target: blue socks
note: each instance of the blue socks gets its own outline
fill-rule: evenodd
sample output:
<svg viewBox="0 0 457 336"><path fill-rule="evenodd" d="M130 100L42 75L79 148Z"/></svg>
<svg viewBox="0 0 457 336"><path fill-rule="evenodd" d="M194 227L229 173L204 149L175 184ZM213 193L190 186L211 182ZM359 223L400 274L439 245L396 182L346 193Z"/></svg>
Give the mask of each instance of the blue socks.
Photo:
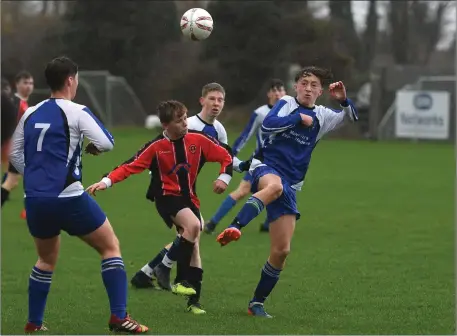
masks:
<svg viewBox="0 0 457 336"><path fill-rule="evenodd" d="M111 313L120 319L124 319L126 316L127 294L127 278L122 257L114 257L112 258L104 259L101 263L101 269L102 277L109 299Z"/></svg>
<svg viewBox="0 0 457 336"><path fill-rule="evenodd" d="M262 201L254 196L251 196L247 201L238 214L233 222L229 227L235 227L239 229L245 226L256 217L261 213L264 208L264 205Z"/></svg>
<svg viewBox="0 0 457 336"><path fill-rule="evenodd" d="M251 302L256 302L263 303L272 291L279 279L280 274L281 270L275 268L267 261L263 267L260 280L255 290L254 296Z"/></svg>
<svg viewBox="0 0 457 336"><path fill-rule="evenodd" d="M28 294L29 304L28 321L38 326L42 325L45 307L52 280L52 276L53 272L45 271L41 270L37 267L33 267L29 280Z"/></svg>
<svg viewBox="0 0 457 336"><path fill-rule="evenodd" d="M222 219L222 218L226 216L231 209L236 205L236 202L229 194L224 201L222 203L216 213L211 219L211 220L214 224L218 224Z"/></svg>

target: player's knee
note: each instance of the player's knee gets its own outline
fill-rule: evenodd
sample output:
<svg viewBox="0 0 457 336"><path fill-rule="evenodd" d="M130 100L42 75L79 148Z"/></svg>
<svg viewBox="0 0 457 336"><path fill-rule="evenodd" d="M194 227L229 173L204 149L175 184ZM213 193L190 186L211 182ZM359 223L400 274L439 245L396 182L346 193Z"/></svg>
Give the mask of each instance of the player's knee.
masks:
<svg viewBox="0 0 457 336"><path fill-rule="evenodd" d="M201 228L201 224L199 220L194 220L196 221L191 220L193 221L188 221L183 229L183 231L184 231L182 235L186 238L188 237L192 239L193 242L195 242L198 238Z"/></svg>
<svg viewBox="0 0 457 336"><path fill-rule="evenodd" d="M280 246L273 248L271 252L272 256L277 260L281 262L284 262L288 256L290 252L290 246Z"/></svg>
<svg viewBox="0 0 457 336"><path fill-rule="evenodd" d="M52 272L54 271L57 263L58 256L58 252L54 252L56 253L51 253L46 255L40 256L36 264L36 267L41 270L45 271Z"/></svg>
<svg viewBox="0 0 457 336"><path fill-rule="evenodd" d="M275 199L279 198L282 194L283 190L283 187L281 183L275 183L277 182L273 183L272 183L267 186L268 191L272 198L273 197Z"/></svg>

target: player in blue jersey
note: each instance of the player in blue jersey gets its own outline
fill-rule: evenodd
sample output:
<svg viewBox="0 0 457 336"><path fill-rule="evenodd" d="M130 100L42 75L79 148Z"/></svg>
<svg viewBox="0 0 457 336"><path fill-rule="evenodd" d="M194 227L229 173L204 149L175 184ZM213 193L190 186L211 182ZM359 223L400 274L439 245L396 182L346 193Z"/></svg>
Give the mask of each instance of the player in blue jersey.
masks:
<svg viewBox="0 0 457 336"><path fill-rule="evenodd" d="M118 240L108 219L96 202L85 192L82 183L82 167L81 163L83 140L85 136L90 141L86 148L86 152L95 155L111 150L114 145L113 137L87 107L73 102L78 86L78 67L70 58L60 57L48 62L45 71L46 81L51 90L51 97L32 107L28 108L20 120L13 137L10 158L12 163L24 177L25 206L27 213L27 225L35 243L38 254L38 260L32 270L29 280L29 300L28 321L25 327L25 333L47 330L43 323L44 311L59 253L61 230L80 238L99 253L101 257L101 275L108 295L111 313L108 325L110 330L115 332L144 333L149 329L134 320L126 313L127 295L127 278Z"/></svg>
<svg viewBox="0 0 457 336"><path fill-rule="evenodd" d="M328 70L315 67L307 67L298 72L295 78L296 97L284 96L272 109L264 120L261 129L269 134L262 147L255 154L250 169L253 179L253 194L247 201L228 228L218 236L217 241L223 246L240 238L242 229L266 207L267 217L270 222L270 234L271 246L269 258L263 267L260 280L255 290L254 295L248 306L248 313L255 316L272 317L264 311L264 302L276 285L288 255L296 221L300 216L296 203L296 191L301 189L311 159L311 155L318 141L326 134L341 126L346 121L358 121L357 112L352 102L347 98L345 86L341 81L329 84L329 94L341 104L342 110L335 110L315 104L318 97L322 95L324 83L330 82L332 75Z"/></svg>
<svg viewBox="0 0 457 336"><path fill-rule="evenodd" d="M255 133L256 137L256 149L260 148L263 141L263 134L261 127L263 120L276 102L286 94L283 81L277 79L272 79L269 84L267 93L268 103L257 108L252 114L249 122L239 137L236 139L232 148L232 152L235 158L244 146ZM209 222L205 223L204 231L209 234L213 233L217 225L228 213L236 204L240 200L244 198L250 193L252 184L251 183L252 178L251 173L247 172L236 190L229 194ZM262 224L260 226L260 232L268 232L269 226L268 219Z"/></svg>

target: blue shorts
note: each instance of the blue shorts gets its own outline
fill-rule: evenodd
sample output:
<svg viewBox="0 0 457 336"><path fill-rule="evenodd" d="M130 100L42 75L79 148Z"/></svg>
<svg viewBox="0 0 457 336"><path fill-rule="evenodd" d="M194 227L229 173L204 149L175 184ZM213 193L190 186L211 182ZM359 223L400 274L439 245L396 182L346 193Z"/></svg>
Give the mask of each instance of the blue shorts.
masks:
<svg viewBox="0 0 457 336"><path fill-rule="evenodd" d="M85 191L82 195L74 197L56 198L47 198L43 197L33 198L25 198L25 206L27 217L27 224L30 232L33 237L45 239L59 235L62 229L70 235L81 236L91 233L100 227L106 221L106 216L99 206Z"/></svg>
<svg viewBox="0 0 457 336"><path fill-rule="evenodd" d="M292 188L290 184L286 181L284 179L275 169L268 166L261 166L254 169L252 173L253 183L252 192L254 193L258 191L257 187L259 179L263 176L269 174L273 174L278 176L281 178L283 189L283 191L280 197L268 205L266 206L267 216L267 221L270 223L274 221L280 217L284 215L296 215L297 221L300 217L300 214L297 208L296 199L296 190Z"/></svg>
<svg viewBox="0 0 457 336"><path fill-rule="evenodd" d="M243 181L246 181L252 184L253 180L253 178L250 172L249 171L247 172L246 173L243 178Z"/></svg>

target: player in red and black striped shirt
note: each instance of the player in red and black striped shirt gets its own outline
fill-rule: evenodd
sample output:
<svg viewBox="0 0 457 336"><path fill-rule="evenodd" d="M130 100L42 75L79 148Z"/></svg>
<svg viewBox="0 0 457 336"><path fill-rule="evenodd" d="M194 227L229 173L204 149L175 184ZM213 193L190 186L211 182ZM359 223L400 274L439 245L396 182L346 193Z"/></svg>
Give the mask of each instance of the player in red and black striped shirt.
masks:
<svg viewBox="0 0 457 336"><path fill-rule="evenodd" d="M170 228L175 225L181 236L179 244L173 245L164 258L163 262L153 269L158 283L163 289L170 290L177 294L193 296L199 299L203 272L199 251L199 238L202 227L200 212L200 202L196 193L195 187L198 174L205 162L217 162L221 164L220 175L214 182L213 191L218 194L224 192L227 187L232 175L232 156L230 148L215 139L197 131L188 131L187 124L187 109L182 103L175 101L166 101L158 105L158 114L164 128L164 133L145 145L134 157L115 168L100 181L87 189L89 193L93 194L97 191L106 189L114 184L122 181L131 175L140 173L147 169L151 170L153 182L152 195L158 212ZM171 266L175 260L178 264L178 274L174 286L170 285L170 278ZM198 300L194 300L190 304L199 306Z"/></svg>

